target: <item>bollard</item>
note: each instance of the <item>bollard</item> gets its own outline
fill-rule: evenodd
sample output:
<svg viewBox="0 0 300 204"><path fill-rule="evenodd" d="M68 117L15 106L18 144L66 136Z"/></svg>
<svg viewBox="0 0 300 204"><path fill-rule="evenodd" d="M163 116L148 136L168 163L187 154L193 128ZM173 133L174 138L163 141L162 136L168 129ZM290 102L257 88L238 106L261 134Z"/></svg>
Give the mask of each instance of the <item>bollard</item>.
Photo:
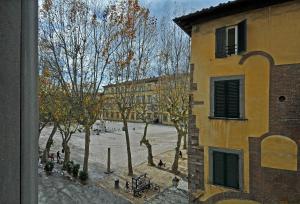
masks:
<svg viewBox="0 0 300 204"><path fill-rule="evenodd" d="M113 172L113 171L110 170L110 148L108 148L108 152L107 165L107 171L104 173L109 174Z"/></svg>
<svg viewBox="0 0 300 204"><path fill-rule="evenodd" d="M114 184L115 189L119 189L119 179L115 179L115 184L114 182L115 186Z"/></svg>

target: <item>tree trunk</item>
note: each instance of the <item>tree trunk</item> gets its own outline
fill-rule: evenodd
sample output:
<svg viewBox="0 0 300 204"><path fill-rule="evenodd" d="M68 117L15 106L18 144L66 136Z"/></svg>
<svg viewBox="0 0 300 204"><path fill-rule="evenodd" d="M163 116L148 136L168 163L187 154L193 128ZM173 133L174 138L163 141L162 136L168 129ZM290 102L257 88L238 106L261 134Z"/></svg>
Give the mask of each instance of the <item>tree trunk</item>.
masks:
<svg viewBox="0 0 300 204"><path fill-rule="evenodd" d="M149 141L149 140L146 139L147 133L148 123L145 124L143 139L142 137L142 141L141 139L140 143L146 145L148 152L148 165L153 166L155 166L153 159L152 150L152 146Z"/></svg>
<svg viewBox="0 0 300 204"><path fill-rule="evenodd" d="M152 151L152 147L148 140L147 139L145 144L148 150L148 165L153 166L155 166L153 159Z"/></svg>
<svg viewBox="0 0 300 204"><path fill-rule="evenodd" d="M67 142L65 141L63 141L64 155L64 159L63 166L66 167L66 165L70 160L70 147L69 147Z"/></svg>
<svg viewBox="0 0 300 204"><path fill-rule="evenodd" d="M187 149L187 134L184 134L183 137L184 142L183 145L183 149Z"/></svg>
<svg viewBox="0 0 300 204"><path fill-rule="evenodd" d="M88 165L89 153L90 137L90 128L89 126L85 126L85 151L84 158L83 171L86 173L88 173Z"/></svg>
<svg viewBox="0 0 300 204"><path fill-rule="evenodd" d="M126 141L127 150L128 162L128 176L132 176L133 174L132 161L131 156L130 141L128 129L128 125L126 119L123 118L123 123L125 131Z"/></svg>
<svg viewBox="0 0 300 204"><path fill-rule="evenodd" d="M54 126L50 135L47 141L46 146L43 153L42 159L42 163L46 163L48 159L48 157L50 150L51 146L53 143L53 138L57 130L57 125L58 124L54 123Z"/></svg>
<svg viewBox="0 0 300 204"><path fill-rule="evenodd" d="M39 128L39 133L38 137L40 138L40 135L43 129L46 127L47 123L43 123L42 126L40 123Z"/></svg>
<svg viewBox="0 0 300 204"><path fill-rule="evenodd" d="M180 147L182 139L182 134L180 133L181 132L177 130L178 134L177 146L176 146L175 150L175 154L174 161L172 165L172 171L175 173L179 172L178 171L178 165L179 155Z"/></svg>

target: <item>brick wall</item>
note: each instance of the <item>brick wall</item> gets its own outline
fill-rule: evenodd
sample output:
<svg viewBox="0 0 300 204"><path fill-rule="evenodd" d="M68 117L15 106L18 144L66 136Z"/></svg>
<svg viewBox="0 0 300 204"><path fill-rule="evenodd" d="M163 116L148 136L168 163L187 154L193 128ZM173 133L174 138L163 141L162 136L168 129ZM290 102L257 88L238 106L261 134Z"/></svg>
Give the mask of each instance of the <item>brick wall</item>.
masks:
<svg viewBox="0 0 300 204"><path fill-rule="evenodd" d="M255 198L255 200L266 203L278 203L283 202L296 203L300 203L300 140L300 64L292 64L290 65L275 65L271 67L270 78L270 95L269 114L270 118L269 123L269 132L259 138L249 138L250 154L250 192ZM261 167L261 142L267 137L272 135L280 135L285 136L295 141L298 146L298 171L292 171ZM279 101L280 97L285 100Z"/></svg>
<svg viewBox="0 0 300 204"><path fill-rule="evenodd" d="M190 193L194 192L198 190L204 190L204 152L203 147L199 147L199 130L196 126L196 116L192 114L192 109L194 105L193 94L190 94L189 100L190 104L189 111L189 118L188 145L188 182ZM191 75L190 78L190 86L191 92L197 90L197 86L193 81L193 75L194 67L195 66L191 65L190 70ZM193 199L192 197L191 200Z"/></svg>

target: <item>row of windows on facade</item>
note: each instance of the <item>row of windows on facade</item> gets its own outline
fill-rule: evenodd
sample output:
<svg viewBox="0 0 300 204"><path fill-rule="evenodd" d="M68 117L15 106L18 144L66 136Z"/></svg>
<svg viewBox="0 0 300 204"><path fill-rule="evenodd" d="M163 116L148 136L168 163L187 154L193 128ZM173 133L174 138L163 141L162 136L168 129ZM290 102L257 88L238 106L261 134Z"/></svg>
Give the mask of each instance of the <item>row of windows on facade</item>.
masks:
<svg viewBox="0 0 300 204"><path fill-rule="evenodd" d="M150 112L158 112L159 110L159 106L155 104L147 104L146 106L142 106L144 107L139 109L144 109ZM113 104L106 104L103 109L105 111L113 111L118 110L118 107L114 106L111 105ZM133 107L133 111L135 108L136 107Z"/></svg>
<svg viewBox="0 0 300 204"><path fill-rule="evenodd" d="M145 85L144 83L144 85L136 86L136 85L126 90L125 87L110 87L105 90L106 93L113 93L121 91L122 92L126 92L124 91L131 92L139 92L152 91L152 85L150 84Z"/></svg>
<svg viewBox="0 0 300 204"><path fill-rule="evenodd" d="M145 103L149 104L156 103L157 101L157 97L158 99L157 95L150 95L146 96L144 95L141 95L137 96L129 97L125 97L125 101L128 101L129 104L129 102L136 103ZM108 105L111 106L111 103ZM108 101L110 101L109 99Z"/></svg>
<svg viewBox="0 0 300 204"><path fill-rule="evenodd" d="M104 115L105 118L108 119L121 119L121 114L118 112L105 112ZM158 114L148 113L147 112L147 116L149 119L156 120L154 119L159 118ZM162 118L163 122L169 122L169 115L165 113L166 114L162 114ZM138 115L134 113L131 113L129 118L132 120L138 120Z"/></svg>

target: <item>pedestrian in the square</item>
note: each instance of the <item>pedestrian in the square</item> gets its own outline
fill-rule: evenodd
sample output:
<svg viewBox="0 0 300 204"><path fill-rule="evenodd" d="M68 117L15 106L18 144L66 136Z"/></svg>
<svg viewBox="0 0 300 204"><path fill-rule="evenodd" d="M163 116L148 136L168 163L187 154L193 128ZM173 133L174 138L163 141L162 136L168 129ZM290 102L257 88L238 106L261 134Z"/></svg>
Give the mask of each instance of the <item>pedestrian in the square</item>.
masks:
<svg viewBox="0 0 300 204"><path fill-rule="evenodd" d="M182 157L182 153L183 152L179 151L179 157L182 158L183 156Z"/></svg>
<svg viewBox="0 0 300 204"><path fill-rule="evenodd" d="M158 164L158 167L161 168L162 168L163 165L165 167L166 164L162 162L161 158Z"/></svg>
<svg viewBox="0 0 300 204"><path fill-rule="evenodd" d="M126 179L125 189L128 190L129 190L129 183Z"/></svg>
<svg viewBox="0 0 300 204"><path fill-rule="evenodd" d="M60 163L60 157L61 159L60 155L60 151L58 151L57 154L57 163Z"/></svg>

